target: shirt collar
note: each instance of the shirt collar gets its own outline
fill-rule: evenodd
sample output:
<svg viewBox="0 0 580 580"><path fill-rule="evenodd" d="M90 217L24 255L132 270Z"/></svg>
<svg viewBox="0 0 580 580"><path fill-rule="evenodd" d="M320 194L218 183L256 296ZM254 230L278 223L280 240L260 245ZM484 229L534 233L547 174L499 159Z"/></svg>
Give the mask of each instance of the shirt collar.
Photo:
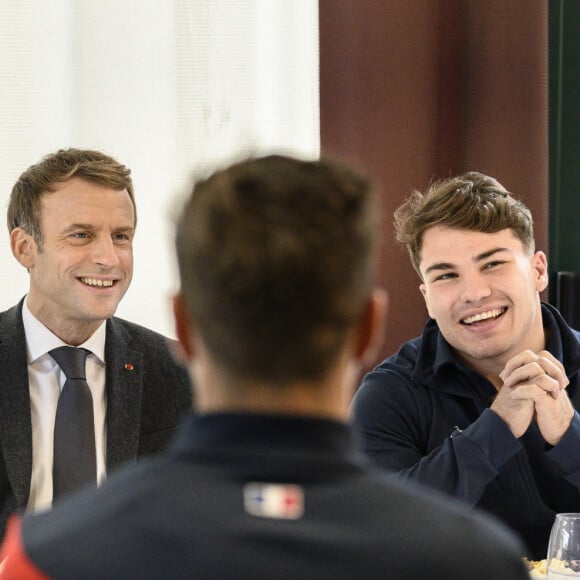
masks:
<svg viewBox="0 0 580 580"><path fill-rule="evenodd" d="M457 367L462 365L455 355L452 348L444 338L440 331L436 322L431 318L426 324L423 333L419 351L413 373L414 377L424 380L428 377L439 374L443 368L449 365Z"/></svg>
<svg viewBox="0 0 580 580"><path fill-rule="evenodd" d="M248 445L272 445L289 450L295 446L307 448L313 453L354 453L354 446L351 427L346 423L324 418L288 415L272 415L256 413L217 412L191 415L182 428L181 436L175 440L175 449L230 449L234 447L244 448Z"/></svg>
<svg viewBox="0 0 580 580"><path fill-rule="evenodd" d="M363 466L370 468L369 460L357 451L352 428L345 423L313 417L243 413L214 413L198 415L190 415L185 421L169 452L170 456L180 461L195 461L198 467L205 465L219 465L219 469L229 477L258 481L292 481L297 483L309 481L321 482L360 474Z"/></svg>
<svg viewBox="0 0 580 580"><path fill-rule="evenodd" d="M580 368L580 333L576 330L572 329L566 322L558 310L549 304L542 303L542 310L543 322L546 333L546 349L564 364L567 375L570 375Z"/></svg>
<svg viewBox="0 0 580 580"><path fill-rule="evenodd" d="M29 364L33 363L51 350L58 347L66 345L62 340L53 333L31 313L27 305L27 300L24 300L22 311L22 317L26 337L27 349L27 358ZM79 346L88 350L104 364L104 358L106 331L106 324L102 323L89 339Z"/></svg>

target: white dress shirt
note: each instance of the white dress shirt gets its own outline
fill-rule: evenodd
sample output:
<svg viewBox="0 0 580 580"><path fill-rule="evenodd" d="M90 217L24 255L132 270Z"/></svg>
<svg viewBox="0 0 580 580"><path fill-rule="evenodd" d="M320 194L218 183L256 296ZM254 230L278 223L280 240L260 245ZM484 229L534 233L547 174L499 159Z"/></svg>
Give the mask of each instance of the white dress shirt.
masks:
<svg viewBox="0 0 580 580"><path fill-rule="evenodd" d="M52 476L55 416L59 396L66 378L55 360L48 354L51 349L67 345L38 320L30 311L25 299L22 312L26 338L31 411L32 435L32 471L30 495L26 511L35 511L48 508L52 505L53 490ZM93 399L97 469L97 481L101 482L106 477L106 430L105 426L106 412L105 371L104 355L106 332L106 325L104 322L91 337L79 347L87 349L90 353L86 360L86 377Z"/></svg>

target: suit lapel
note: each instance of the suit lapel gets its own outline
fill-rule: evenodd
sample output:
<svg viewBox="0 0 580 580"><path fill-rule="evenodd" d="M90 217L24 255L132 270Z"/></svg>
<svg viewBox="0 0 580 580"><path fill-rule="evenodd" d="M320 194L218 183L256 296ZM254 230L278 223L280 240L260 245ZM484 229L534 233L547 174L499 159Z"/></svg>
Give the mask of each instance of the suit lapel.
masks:
<svg viewBox="0 0 580 580"><path fill-rule="evenodd" d="M32 430L26 343L21 313L22 300L18 305L3 313L0 319L0 363L2 370L0 374L0 418L1 448L7 474L15 494L17 505L25 506L29 498L32 466Z"/></svg>
<svg viewBox="0 0 580 580"><path fill-rule="evenodd" d="M114 318L108 320L105 346L107 413L106 423L107 427L107 457L106 461L108 473L114 468L128 461L133 461L137 458L139 446L139 436L141 425L141 404L143 381L143 353L129 348L131 338L128 330Z"/></svg>

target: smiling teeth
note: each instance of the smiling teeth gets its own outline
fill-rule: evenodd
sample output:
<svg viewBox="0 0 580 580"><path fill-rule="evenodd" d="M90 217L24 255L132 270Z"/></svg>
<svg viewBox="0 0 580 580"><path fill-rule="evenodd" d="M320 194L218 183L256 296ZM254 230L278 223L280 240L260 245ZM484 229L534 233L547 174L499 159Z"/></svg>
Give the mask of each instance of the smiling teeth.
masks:
<svg viewBox="0 0 580 580"><path fill-rule="evenodd" d="M111 287L113 284L113 280L103 280L91 278L81 278L81 281L85 284L90 286L105 287Z"/></svg>
<svg viewBox="0 0 580 580"><path fill-rule="evenodd" d="M495 309L490 311L477 314L464 319L461 321L465 324L472 324L472 323L497 317L503 313L506 309Z"/></svg>

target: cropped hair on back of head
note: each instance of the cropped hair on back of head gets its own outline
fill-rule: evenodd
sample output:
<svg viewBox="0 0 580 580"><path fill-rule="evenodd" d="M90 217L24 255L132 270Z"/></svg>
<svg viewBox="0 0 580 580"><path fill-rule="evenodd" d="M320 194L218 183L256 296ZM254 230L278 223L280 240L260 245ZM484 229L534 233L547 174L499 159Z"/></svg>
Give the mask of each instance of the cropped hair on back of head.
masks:
<svg viewBox="0 0 580 580"><path fill-rule="evenodd" d="M477 172L469 172L462 175L434 182L425 193L414 191L408 199L394 212L396 239L407 247L413 266L421 278L420 265L423 236L427 229L437 225L486 233L493 233L510 228L527 252L533 253L535 246L532 216L530 210L501 184L496 179Z"/></svg>
<svg viewBox="0 0 580 580"><path fill-rule="evenodd" d="M9 232L16 228L20 227L33 236L37 244L42 248L42 237L40 213L41 197L47 193L54 192L56 184L77 177L89 182L115 190L127 190L133 205L136 223L136 207L130 169L103 153L97 151L68 148L48 155L22 173L13 187L9 202L7 218Z"/></svg>
<svg viewBox="0 0 580 580"><path fill-rule="evenodd" d="M279 385L323 376L337 356L351 326L361 313L373 285L376 239L374 197L367 180L342 164L326 160L306 161L280 155L246 159L216 173L196 184L177 223L176 246L182 293L187 312L209 351L224 373L239 379L256 379Z"/></svg>

